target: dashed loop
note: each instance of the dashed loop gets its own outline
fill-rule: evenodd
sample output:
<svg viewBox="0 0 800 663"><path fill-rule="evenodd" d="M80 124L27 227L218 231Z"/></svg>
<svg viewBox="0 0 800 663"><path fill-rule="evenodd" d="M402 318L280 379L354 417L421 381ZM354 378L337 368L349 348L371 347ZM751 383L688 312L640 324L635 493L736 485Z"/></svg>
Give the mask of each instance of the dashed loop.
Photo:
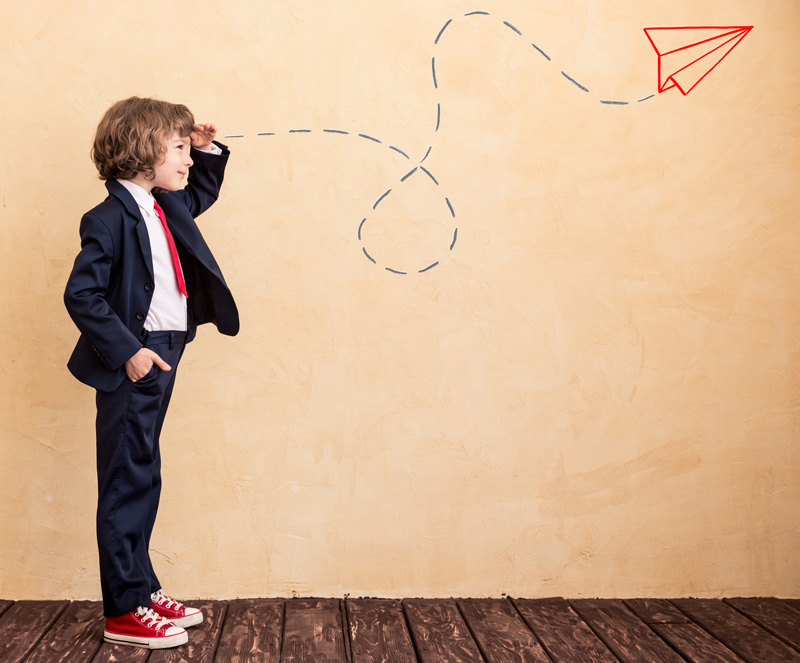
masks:
<svg viewBox="0 0 800 663"><path fill-rule="evenodd" d="M439 186L439 182L431 172L421 165L417 165L400 178L400 184L404 183L418 171L425 173L430 180L437 186ZM373 205L371 210L375 211L381 203L385 201L389 195L397 195L393 186L380 195ZM399 275L407 275L412 271L407 268L403 269L396 266L389 265L385 265L384 270L391 273ZM413 271L419 274L426 273L439 265L441 261L437 260ZM359 224L357 232L358 241L363 242L363 230L368 221L368 217L364 217ZM443 199L452 219L456 219L456 215L453 205L448 197L444 195ZM362 252L366 258L370 260L373 264L378 265L376 258L368 251L367 247L362 244ZM453 250L457 240L458 232L458 228L454 226L452 239L449 245L449 251Z"/></svg>
<svg viewBox="0 0 800 663"><path fill-rule="evenodd" d="M599 99L600 104L608 105L620 106L631 105L631 101ZM511 30L519 36L524 36L523 31L510 21L501 19L501 24ZM585 92L590 92L587 87L565 72L561 71L563 76L581 90ZM551 56L537 43L531 42L531 46L543 57L549 62L553 62ZM438 45L446 28L451 25L454 19L449 19L440 30L433 44ZM479 10L464 13L464 17L482 16L480 17L490 16L490 12ZM440 81L436 78L435 63L435 57L432 61L434 80L434 88L438 90ZM637 103L653 98L655 94L650 95L637 100Z"/></svg>
<svg viewBox="0 0 800 663"><path fill-rule="evenodd" d="M341 129L325 128L321 133L357 137L386 147L411 162L410 154L398 147L366 133L355 133ZM429 169L421 165L430 155L434 145L430 145L422 158L418 161L416 166L402 176L398 183L402 185L419 170L424 173L438 188L439 182ZM434 47L439 44L448 28L455 22L451 17L442 25L433 41ZM431 57L431 76L434 89L438 91L440 82L437 75L436 56ZM628 106L633 102L626 100L602 99L598 102L605 106ZM442 104L437 100L436 109L436 120L433 133L438 133L442 126ZM589 89L561 69L562 76L581 91L589 93ZM532 48L548 62L552 64L552 58L538 43L530 42ZM394 191L393 187L383 192L372 205L373 212ZM384 270L397 275L408 275L410 270L384 264ZM517 36L524 37L523 31L511 22L501 19L502 25L514 32ZM492 16L488 11L476 10L464 14L464 18ZM420 274L429 272L441 263L437 260L414 271ZM363 217L358 226L357 233L358 241L362 241L364 227L368 221L368 217ZM443 197L452 220L457 217L449 197ZM378 265L376 258L371 255L366 246L362 246L362 253L371 263ZM313 129L288 129L288 134L311 134ZM450 252L454 249L458 236L458 228L454 227L452 239L449 245ZM260 132L256 135L261 137L278 136L278 132ZM655 93L635 100L637 104L643 102L656 96ZM227 139L245 138L244 134L233 134L223 137Z"/></svg>

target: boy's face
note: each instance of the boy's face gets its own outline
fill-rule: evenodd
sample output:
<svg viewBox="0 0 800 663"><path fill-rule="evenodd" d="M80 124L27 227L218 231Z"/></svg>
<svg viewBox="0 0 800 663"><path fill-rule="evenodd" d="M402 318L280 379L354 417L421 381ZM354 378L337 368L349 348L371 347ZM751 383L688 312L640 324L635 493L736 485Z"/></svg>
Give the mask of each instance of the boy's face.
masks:
<svg viewBox="0 0 800 663"><path fill-rule="evenodd" d="M173 191L179 189L193 162L190 156L190 149L191 142L188 136L182 137L176 130L171 137L167 140L166 149L162 162L154 166L155 177L150 182L151 186Z"/></svg>

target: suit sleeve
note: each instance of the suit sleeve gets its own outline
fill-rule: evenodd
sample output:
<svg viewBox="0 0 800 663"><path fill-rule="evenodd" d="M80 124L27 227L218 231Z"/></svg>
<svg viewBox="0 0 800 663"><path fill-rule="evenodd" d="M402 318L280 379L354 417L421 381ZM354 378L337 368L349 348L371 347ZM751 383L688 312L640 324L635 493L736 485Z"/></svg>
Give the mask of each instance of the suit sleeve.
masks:
<svg viewBox="0 0 800 663"><path fill-rule="evenodd" d="M68 280L64 295L64 301L71 318L109 370L116 370L143 347L106 301L114 249L111 236L106 226L95 216L87 214L82 218L80 227L81 247Z"/></svg>
<svg viewBox="0 0 800 663"><path fill-rule="evenodd" d="M192 148L191 154L194 164L189 171L187 186L175 194L182 197L184 204L195 218L204 212L217 200L222 183L225 169L229 155L229 151L227 147L215 141L216 145L221 148L222 154L217 155Z"/></svg>

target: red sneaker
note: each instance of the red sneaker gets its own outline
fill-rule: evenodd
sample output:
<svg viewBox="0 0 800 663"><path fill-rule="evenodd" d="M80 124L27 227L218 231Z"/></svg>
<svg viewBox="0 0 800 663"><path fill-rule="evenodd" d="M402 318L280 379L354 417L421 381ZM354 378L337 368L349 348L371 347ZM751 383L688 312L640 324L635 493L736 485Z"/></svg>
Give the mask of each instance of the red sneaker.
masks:
<svg viewBox="0 0 800 663"><path fill-rule="evenodd" d="M176 626L168 620L155 613L152 609L140 607L120 617L105 619L104 641L113 644L132 645L152 649L159 649L173 647L185 644L188 640L188 635L184 629Z"/></svg>
<svg viewBox="0 0 800 663"><path fill-rule="evenodd" d="M185 628L201 623L203 620L202 612L198 609L189 607L169 597L160 590L151 595L151 609L177 626Z"/></svg>

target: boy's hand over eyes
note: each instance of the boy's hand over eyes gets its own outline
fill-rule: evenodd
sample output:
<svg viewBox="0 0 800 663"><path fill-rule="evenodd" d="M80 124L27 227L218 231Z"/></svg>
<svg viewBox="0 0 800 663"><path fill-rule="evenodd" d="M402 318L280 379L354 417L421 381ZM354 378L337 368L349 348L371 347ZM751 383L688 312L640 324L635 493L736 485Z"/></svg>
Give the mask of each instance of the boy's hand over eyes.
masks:
<svg viewBox="0 0 800 663"><path fill-rule="evenodd" d="M202 150L206 150L211 144L216 135L217 130L213 123L207 123L203 124L194 124L193 130L190 134L191 145L196 149Z"/></svg>

